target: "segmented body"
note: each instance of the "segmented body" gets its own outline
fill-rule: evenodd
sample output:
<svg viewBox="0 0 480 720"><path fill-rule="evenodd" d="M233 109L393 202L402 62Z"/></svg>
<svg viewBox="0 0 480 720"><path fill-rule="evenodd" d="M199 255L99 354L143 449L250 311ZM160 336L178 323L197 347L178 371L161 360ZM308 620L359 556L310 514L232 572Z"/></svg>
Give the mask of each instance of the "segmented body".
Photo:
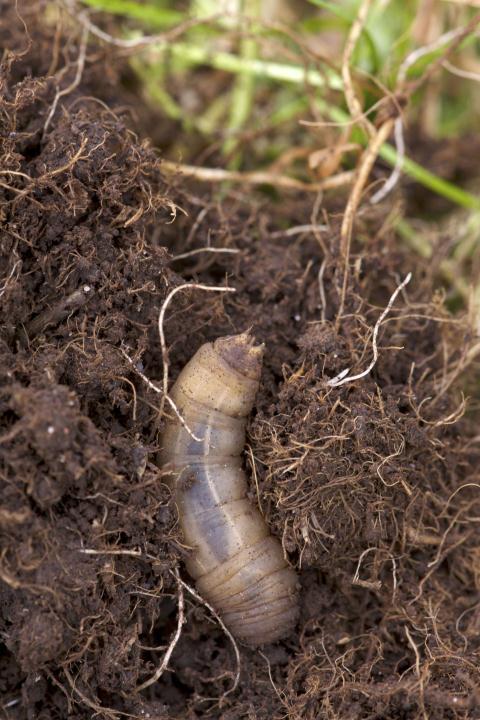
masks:
<svg viewBox="0 0 480 720"><path fill-rule="evenodd" d="M185 541L193 550L186 564L190 575L196 579L199 592L215 607L234 635L252 646L274 641L288 634L295 623L298 615L297 576L286 562L278 539L272 536L261 514L247 498L247 481L242 465L241 455L245 442L246 419L253 406L259 383L263 349L254 346L251 336L243 334L224 338L203 345L182 371L170 393L188 427L202 441L197 441L176 418L168 422L162 437L162 462L171 472L171 482L179 512L179 519Z"/></svg>

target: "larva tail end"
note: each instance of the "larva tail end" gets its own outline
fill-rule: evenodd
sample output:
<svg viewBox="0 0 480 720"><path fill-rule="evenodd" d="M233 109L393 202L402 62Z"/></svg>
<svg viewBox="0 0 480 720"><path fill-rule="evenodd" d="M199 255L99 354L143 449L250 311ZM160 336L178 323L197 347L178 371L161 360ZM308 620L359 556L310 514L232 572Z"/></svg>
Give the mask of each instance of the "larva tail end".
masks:
<svg viewBox="0 0 480 720"><path fill-rule="evenodd" d="M225 362L237 372L253 380L259 380L261 373L262 362L264 350L264 344L254 346L255 339L248 331L241 334L219 338L215 341L214 346L215 350Z"/></svg>

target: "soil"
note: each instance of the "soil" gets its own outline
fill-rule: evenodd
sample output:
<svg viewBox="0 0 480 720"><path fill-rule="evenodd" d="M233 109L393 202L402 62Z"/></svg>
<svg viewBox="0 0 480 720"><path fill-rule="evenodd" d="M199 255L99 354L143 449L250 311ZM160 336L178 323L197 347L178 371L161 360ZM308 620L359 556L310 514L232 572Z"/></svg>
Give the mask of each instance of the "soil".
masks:
<svg viewBox="0 0 480 720"><path fill-rule="evenodd" d="M159 157L143 134L153 120L133 111L135 88L125 86L126 67L111 49L91 45L81 82L54 105L57 87L76 80L76 30L41 21L37 3L23 3L20 19L10 3L0 3L1 85L0 128L0 533L0 708L8 720L112 718L288 718L438 720L479 717L480 577L478 458L475 402L466 407L462 392L475 392L474 337L462 315L450 315L437 284L438 257L425 264L402 247L389 222L389 208L363 208L356 221L351 264L346 278L338 240L344 196L326 195L319 218L327 229L289 234L285 230L312 223L312 200L293 193L283 198L233 189L223 194L180 178L166 180ZM170 289L187 282L235 287L234 295L181 290L167 309L165 326L171 382L202 342L250 328L267 349L256 411L250 422L245 460L251 480L251 495L298 570L302 587L300 623L292 635L259 651L240 646L241 668L239 687L230 694L236 667L231 642L205 606L189 593L185 593L185 624L165 673L145 691L135 691L159 666L177 625L178 588L174 570L188 583L182 562L187 553L176 525L176 510L155 460L162 426L159 398L137 372L160 384L163 370L157 323L159 311ZM332 388L327 382L347 367L360 373L372 359L372 329L400 281L412 269L415 277L398 297L378 335L378 363L363 379ZM239 252L198 254L175 260L175 256L209 244ZM341 323L337 319L345 280L347 289Z"/></svg>

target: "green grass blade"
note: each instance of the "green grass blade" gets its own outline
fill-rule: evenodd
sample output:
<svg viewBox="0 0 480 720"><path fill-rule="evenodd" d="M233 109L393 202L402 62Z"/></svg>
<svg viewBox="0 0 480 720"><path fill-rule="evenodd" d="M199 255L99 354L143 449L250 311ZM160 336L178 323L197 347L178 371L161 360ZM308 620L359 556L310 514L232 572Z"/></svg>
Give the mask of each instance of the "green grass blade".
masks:
<svg viewBox="0 0 480 720"><path fill-rule="evenodd" d="M245 79L250 76L280 82L299 84L307 84L315 88L327 88L343 91L342 78L328 67L323 73L315 68L263 60L256 57L242 57L228 52L211 50L207 47L184 42L151 46L149 52L168 52L173 56L186 64L205 64L224 71L243 75ZM480 199L446 180L440 178L409 158L404 156L401 170L419 183L456 204L471 210L480 208ZM123 14L149 23L167 25L184 18L184 14L148 5L141 5L131 0L83 0L88 6L114 13ZM342 124L350 120L348 114L336 106L330 105L321 98L317 98L317 106L331 119ZM380 156L393 167L397 161L397 152L390 144L384 144L380 150ZM245 99L252 91L246 84L242 89ZM361 142L366 143L366 137Z"/></svg>
<svg viewBox="0 0 480 720"><path fill-rule="evenodd" d="M185 14L174 10L158 7L149 4L143 5L133 0L82 0L82 2L90 7L117 15L122 15L139 21L146 25L156 28L170 27L180 22L185 19Z"/></svg>

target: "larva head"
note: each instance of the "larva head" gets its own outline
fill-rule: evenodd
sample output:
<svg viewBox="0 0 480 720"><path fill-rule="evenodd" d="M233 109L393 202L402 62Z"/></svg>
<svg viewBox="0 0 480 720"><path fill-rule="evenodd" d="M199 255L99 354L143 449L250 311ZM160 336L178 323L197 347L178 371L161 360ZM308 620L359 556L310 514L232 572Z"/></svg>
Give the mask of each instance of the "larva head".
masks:
<svg viewBox="0 0 480 720"><path fill-rule="evenodd" d="M185 414L189 404L199 405L230 417L242 418L247 416L252 409L258 389L262 364L263 346L254 347L254 339L247 333L219 338L213 343L206 343L202 345L180 374L170 393L171 397Z"/></svg>
<svg viewBox="0 0 480 720"><path fill-rule="evenodd" d="M264 344L254 346L255 338L247 332L238 335L222 337L217 339L214 343L214 350L227 365L238 373L251 380L256 381L260 379L264 349Z"/></svg>

